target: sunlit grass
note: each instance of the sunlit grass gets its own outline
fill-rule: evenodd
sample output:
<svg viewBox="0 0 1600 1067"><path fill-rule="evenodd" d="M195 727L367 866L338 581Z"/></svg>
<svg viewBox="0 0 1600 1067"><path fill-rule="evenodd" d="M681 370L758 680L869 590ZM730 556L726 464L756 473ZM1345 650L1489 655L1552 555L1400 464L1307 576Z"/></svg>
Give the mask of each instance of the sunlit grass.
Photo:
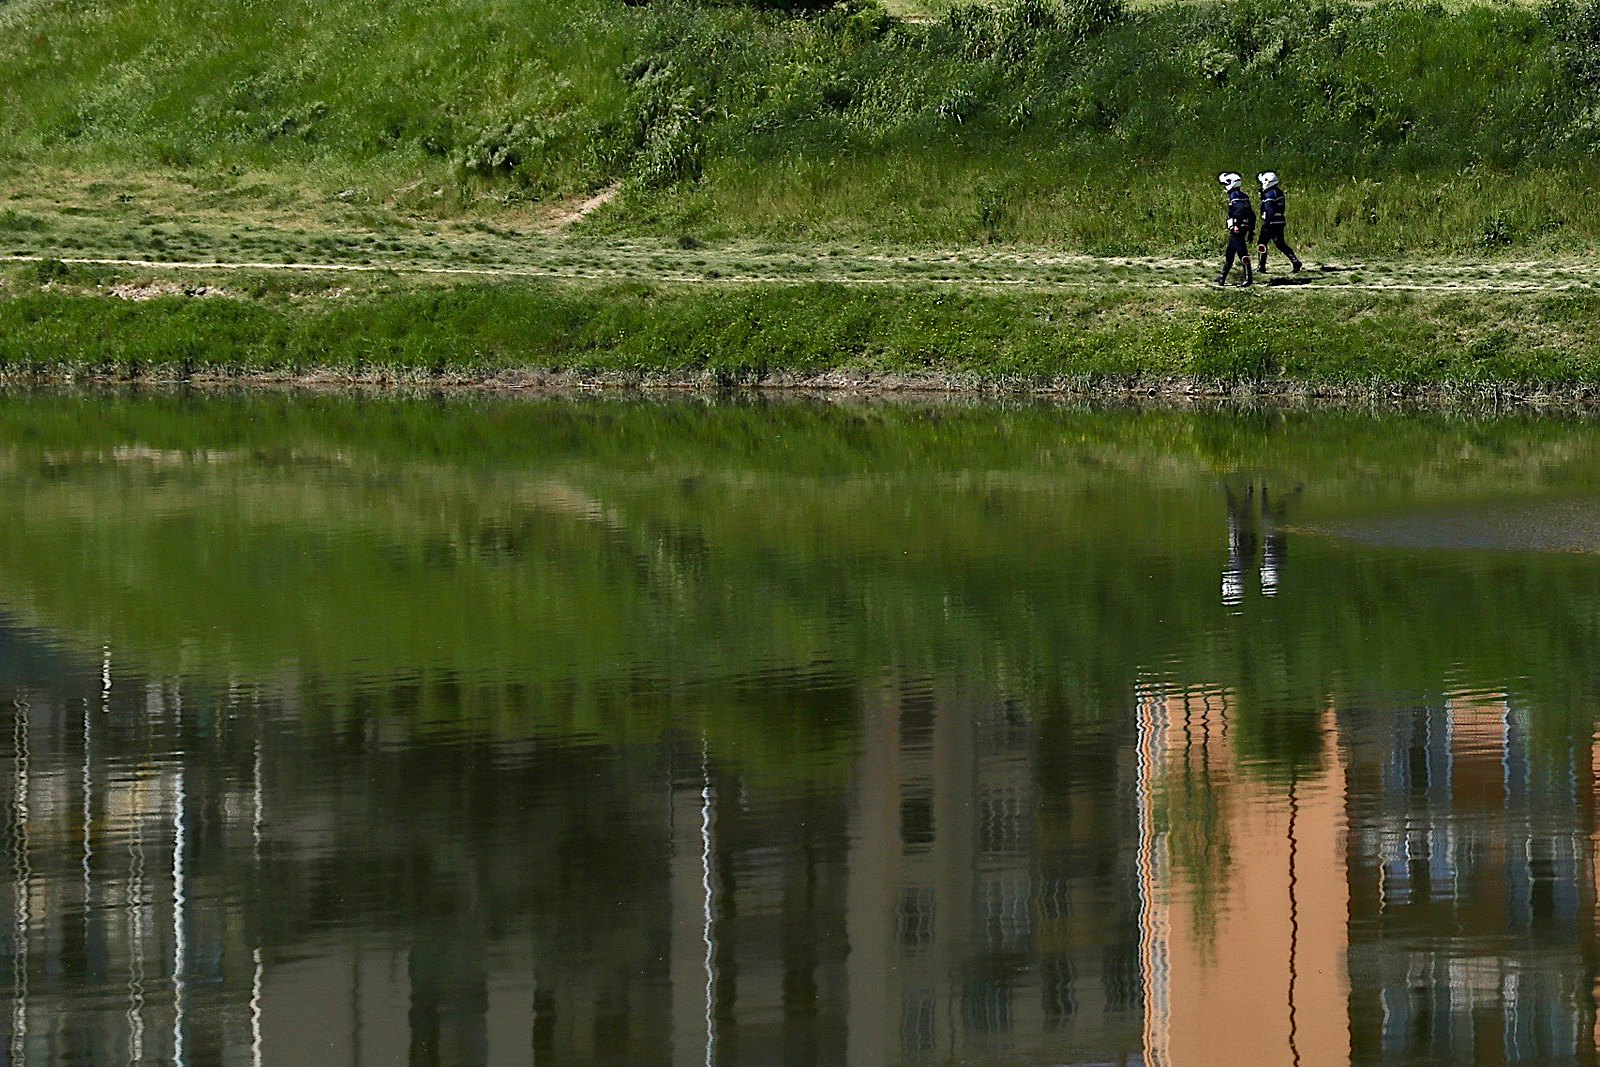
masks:
<svg viewBox="0 0 1600 1067"><path fill-rule="evenodd" d="M1121 8L1110 0L1019 0L992 8L928 9L910 26L865 3L803 20L737 6L493 0L395 4L108 1L91 5L14 3L5 8L0 59L0 178L18 220L0 223L0 251L32 219L80 209L117 224L209 215L273 231L307 220L336 229L405 232L475 220L529 232L595 188L616 186L621 195L579 225L591 232L709 239L1054 246L1107 254L1212 255L1220 242L1217 170L1277 169L1291 194L1291 240L1320 257L1573 254L1600 239L1592 147L1600 138L1600 103L1579 64L1589 16L1553 7L1330 2L1292 8L1250 0ZM158 234L149 252L203 248L200 238ZM64 224L53 231L59 249L86 248Z"/></svg>

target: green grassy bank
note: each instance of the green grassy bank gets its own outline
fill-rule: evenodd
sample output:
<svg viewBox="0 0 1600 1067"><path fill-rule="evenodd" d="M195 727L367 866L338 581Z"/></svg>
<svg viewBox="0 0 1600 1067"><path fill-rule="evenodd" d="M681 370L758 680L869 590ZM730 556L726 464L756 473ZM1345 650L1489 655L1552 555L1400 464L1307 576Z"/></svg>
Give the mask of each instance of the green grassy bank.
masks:
<svg viewBox="0 0 1600 1067"><path fill-rule="evenodd" d="M233 279L225 295L111 299L116 274L74 268L41 286L14 269L0 301L0 365L8 376L171 380L196 377L316 377L405 382L517 382L534 371L616 382L665 382L701 385L816 384L1112 390L1173 386L1201 392L1293 390L1354 396L1399 391L1468 394L1548 392L1582 397L1600 383L1600 369L1589 356L1600 328L1600 293L1463 294L1372 291L1276 292L1258 297L1208 290L943 290L921 286L651 284L469 281L433 285L382 280L353 287L347 278L272 275Z"/></svg>
<svg viewBox="0 0 1600 1067"><path fill-rule="evenodd" d="M622 0L469 0L258 4L252 0L108 0L94 5L14 0L0 8L0 230L36 226L39 201L126 219L223 210L350 218L378 231L401 220L544 218L594 191L615 186L621 194L583 224L604 232L810 240L1048 243L1101 253L1209 253L1219 241L1217 170L1280 170L1292 195L1293 236L1310 255L1511 255L1588 249L1600 235L1593 152L1600 139L1600 7L1590 0L1445 8L1438 3L1232 0L1126 8L1120 0L1009 0L912 22L862 0L803 15L728 3L625 4Z"/></svg>
<svg viewBox="0 0 1600 1067"><path fill-rule="evenodd" d="M1330 390L1588 391L1600 282L1586 262L1600 242L1600 0L1454 6L1420 2L1213 0L1128 6L1120 0L1006 0L915 19L868 0L794 4L517 0L256 3L252 0L12 0L0 5L0 255L347 267L395 276L189 274L223 290L207 299L107 300L116 272L36 267L0 271L0 359L10 375L312 375L438 379L546 372L620 380L740 383L870 379L885 384ZM1308 289L1246 296L1198 290L1221 245L1219 169L1280 171L1291 193L1291 240L1321 273ZM419 278L465 267L509 277L440 283Z"/></svg>

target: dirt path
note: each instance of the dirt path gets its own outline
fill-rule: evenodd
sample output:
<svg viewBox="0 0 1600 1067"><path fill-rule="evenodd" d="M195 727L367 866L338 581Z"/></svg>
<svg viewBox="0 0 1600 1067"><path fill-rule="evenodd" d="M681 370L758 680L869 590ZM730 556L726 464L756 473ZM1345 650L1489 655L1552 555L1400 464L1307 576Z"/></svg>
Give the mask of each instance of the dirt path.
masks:
<svg viewBox="0 0 1600 1067"><path fill-rule="evenodd" d="M974 249L907 252L765 247L682 248L660 243L625 241L582 243L544 237L522 242L443 242L411 256L392 255L358 262L287 255L277 259L228 258L161 258L133 255L59 255L18 253L0 256L0 263L56 263L158 272L283 272L590 281L625 281L717 285L830 283L851 286L905 285L952 288L1113 289L1209 288L1214 262L1174 257L1102 257L1020 249ZM1576 261L1560 263L1441 263L1313 265L1301 274L1273 273L1258 276L1256 290L1275 294L1329 291L1508 293L1600 292L1600 268Z"/></svg>
<svg viewBox="0 0 1600 1067"><path fill-rule="evenodd" d="M621 182L610 186L579 202L555 211L545 221L546 228L551 231L561 231L584 219L615 199L621 190Z"/></svg>

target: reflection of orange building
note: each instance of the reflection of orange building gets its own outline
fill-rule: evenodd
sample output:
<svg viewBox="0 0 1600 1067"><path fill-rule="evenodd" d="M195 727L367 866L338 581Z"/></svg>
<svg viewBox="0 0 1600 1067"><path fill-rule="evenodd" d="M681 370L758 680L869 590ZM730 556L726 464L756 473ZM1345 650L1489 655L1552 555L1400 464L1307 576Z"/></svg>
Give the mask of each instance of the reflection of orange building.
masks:
<svg viewBox="0 0 1600 1067"><path fill-rule="evenodd" d="M1256 778L1239 765L1230 735L1230 696L1222 692L1169 694L1150 692L1139 698L1139 760L1141 957L1145 985L1146 1059L1150 1065L1269 1063L1333 1064L1349 1062L1348 986L1345 962L1347 894L1344 863L1345 785L1330 712L1327 717L1321 775L1289 786Z"/></svg>

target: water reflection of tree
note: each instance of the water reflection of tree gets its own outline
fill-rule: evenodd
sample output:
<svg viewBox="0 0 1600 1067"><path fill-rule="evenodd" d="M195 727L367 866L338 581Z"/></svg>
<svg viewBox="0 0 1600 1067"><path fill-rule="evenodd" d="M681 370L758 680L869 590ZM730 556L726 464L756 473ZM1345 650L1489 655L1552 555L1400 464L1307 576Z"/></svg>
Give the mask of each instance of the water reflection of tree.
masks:
<svg viewBox="0 0 1600 1067"><path fill-rule="evenodd" d="M1212 767L1210 760L1202 755L1198 760L1186 756L1179 767L1167 769L1156 792L1154 812L1156 833L1165 835L1173 874L1184 882L1197 934L1205 951L1215 951L1216 922L1225 905L1232 858L1232 842L1226 810L1230 800L1229 769Z"/></svg>

